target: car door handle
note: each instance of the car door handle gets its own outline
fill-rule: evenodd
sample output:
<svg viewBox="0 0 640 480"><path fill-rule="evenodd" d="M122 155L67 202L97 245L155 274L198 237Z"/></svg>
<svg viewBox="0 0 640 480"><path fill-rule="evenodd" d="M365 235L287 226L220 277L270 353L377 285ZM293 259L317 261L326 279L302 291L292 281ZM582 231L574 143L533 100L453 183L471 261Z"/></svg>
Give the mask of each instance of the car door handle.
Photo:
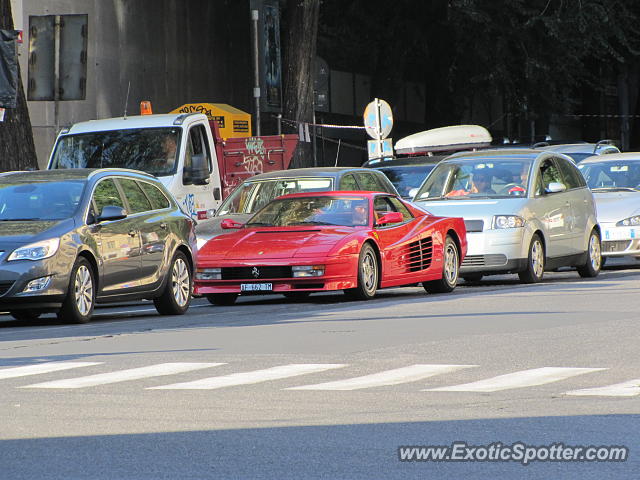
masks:
<svg viewBox="0 0 640 480"><path fill-rule="evenodd" d="M132 229L128 233L129 236L134 237L136 236L138 232L137 231Z"/></svg>
<svg viewBox="0 0 640 480"><path fill-rule="evenodd" d="M164 222L163 221L160 225L161 230L162 229L166 229L165 230L167 229L167 224Z"/></svg>

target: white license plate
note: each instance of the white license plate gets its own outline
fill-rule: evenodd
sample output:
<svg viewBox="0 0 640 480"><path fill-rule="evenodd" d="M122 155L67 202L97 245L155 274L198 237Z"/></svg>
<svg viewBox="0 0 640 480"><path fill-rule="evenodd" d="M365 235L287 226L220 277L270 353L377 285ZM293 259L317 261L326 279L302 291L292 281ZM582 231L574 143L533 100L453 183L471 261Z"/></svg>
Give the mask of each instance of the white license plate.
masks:
<svg viewBox="0 0 640 480"><path fill-rule="evenodd" d="M241 291L272 291L273 287L272 283L252 283L250 284L240 284L240 287Z"/></svg>
<svg viewBox="0 0 640 480"><path fill-rule="evenodd" d="M613 240L625 240L637 238L639 236L640 232L638 229L626 227L621 227L613 229L605 229L602 241Z"/></svg>

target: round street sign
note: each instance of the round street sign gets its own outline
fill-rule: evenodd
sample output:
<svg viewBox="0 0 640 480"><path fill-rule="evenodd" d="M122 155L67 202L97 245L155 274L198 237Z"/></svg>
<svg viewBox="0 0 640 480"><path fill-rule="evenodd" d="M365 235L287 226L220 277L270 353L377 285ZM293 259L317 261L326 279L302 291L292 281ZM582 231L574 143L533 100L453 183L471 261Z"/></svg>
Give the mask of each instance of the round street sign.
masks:
<svg viewBox="0 0 640 480"><path fill-rule="evenodd" d="M386 101L377 98L366 106L364 113L364 125L367 132L372 139L383 139L387 137L391 131L393 124L393 117L391 108Z"/></svg>

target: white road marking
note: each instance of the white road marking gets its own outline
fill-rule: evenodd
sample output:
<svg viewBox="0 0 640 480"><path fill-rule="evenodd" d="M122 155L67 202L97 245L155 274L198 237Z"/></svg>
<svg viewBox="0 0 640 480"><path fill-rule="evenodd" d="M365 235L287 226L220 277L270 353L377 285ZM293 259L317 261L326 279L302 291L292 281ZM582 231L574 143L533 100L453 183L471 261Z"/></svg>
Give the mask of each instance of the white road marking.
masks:
<svg viewBox="0 0 640 480"><path fill-rule="evenodd" d="M564 393L567 395L574 396L604 396L627 397L636 396L640 395L640 378L628 381L603 387L575 390Z"/></svg>
<svg viewBox="0 0 640 480"><path fill-rule="evenodd" d="M81 377L40 383L21 387L19 388L36 388L65 389L82 388L115 383L152 377L169 375L223 365L225 363L164 363L143 367Z"/></svg>
<svg viewBox="0 0 640 480"><path fill-rule="evenodd" d="M48 362L46 363L42 363L17 367L13 367L0 370L0 379L4 379L20 377L65 370L82 367L97 365L101 364L103 362Z"/></svg>
<svg viewBox="0 0 640 480"><path fill-rule="evenodd" d="M324 383L287 388L286 390L352 390L361 389L412 382L438 375L448 373L467 368L475 367L478 365L439 365L418 364L368 375Z"/></svg>
<svg viewBox="0 0 640 480"><path fill-rule="evenodd" d="M343 364L290 364L259 370L207 378L195 381L148 388L149 389L214 389L233 386L252 384L281 379L306 374L315 373L346 366Z"/></svg>
<svg viewBox="0 0 640 480"><path fill-rule="evenodd" d="M490 392L535 386L560 381L574 376L604 370L606 368L574 368L552 367L545 367L535 369L525 370L498 376L470 383L423 390L424 391L449 391L472 392Z"/></svg>

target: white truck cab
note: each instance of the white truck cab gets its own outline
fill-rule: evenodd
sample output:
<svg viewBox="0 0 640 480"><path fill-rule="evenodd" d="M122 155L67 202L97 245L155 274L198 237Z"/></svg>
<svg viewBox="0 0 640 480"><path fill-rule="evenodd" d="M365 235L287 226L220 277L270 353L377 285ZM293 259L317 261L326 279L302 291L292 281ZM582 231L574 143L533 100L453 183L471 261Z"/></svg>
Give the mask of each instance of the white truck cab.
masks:
<svg viewBox="0 0 640 480"><path fill-rule="evenodd" d="M197 220L202 221L212 217L222 200L222 187L214 140L207 116L203 114L186 114L182 113L133 116L81 122L61 131L52 150L47 169L76 168L126 168L139 170L155 175L175 197L184 210Z"/></svg>

